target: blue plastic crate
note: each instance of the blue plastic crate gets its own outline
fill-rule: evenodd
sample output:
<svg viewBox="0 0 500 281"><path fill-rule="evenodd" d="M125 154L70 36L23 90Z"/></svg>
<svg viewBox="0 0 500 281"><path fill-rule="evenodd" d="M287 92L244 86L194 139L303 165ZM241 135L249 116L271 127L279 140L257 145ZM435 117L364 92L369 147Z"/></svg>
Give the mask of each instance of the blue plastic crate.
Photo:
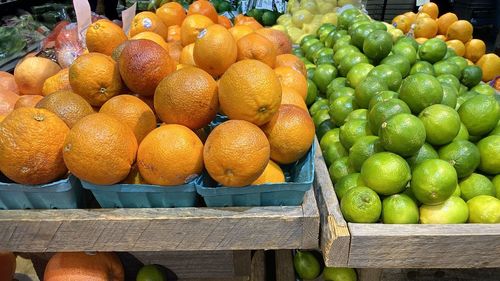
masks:
<svg viewBox="0 0 500 281"><path fill-rule="evenodd" d="M84 188L90 190L102 208L162 208L185 207L191 207L196 206L197 198L196 188L193 180L183 185L175 186L165 186L141 184L126 184L104 185L96 185L82 180L82 184Z"/></svg>
<svg viewBox="0 0 500 281"><path fill-rule="evenodd" d="M312 187L314 176L314 144L307 154L300 160L297 163L285 166L281 166L286 178L286 182L282 183L255 185L243 187L224 187L217 183L206 173L200 178L196 180L196 190L203 198L208 207L250 206L297 206L302 204L305 193Z"/></svg>
<svg viewBox="0 0 500 281"><path fill-rule="evenodd" d="M38 185L31 185L33 186L19 184L9 181L2 175L0 178L0 209L71 209L85 207L84 192L78 179L71 174L66 178L48 184Z"/></svg>

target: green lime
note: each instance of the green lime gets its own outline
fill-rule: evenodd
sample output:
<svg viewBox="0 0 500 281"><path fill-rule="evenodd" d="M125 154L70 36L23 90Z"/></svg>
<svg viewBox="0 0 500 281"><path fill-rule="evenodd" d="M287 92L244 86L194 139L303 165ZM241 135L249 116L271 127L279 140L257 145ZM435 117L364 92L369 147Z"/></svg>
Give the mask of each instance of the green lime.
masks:
<svg viewBox="0 0 500 281"><path fill-rule="evenodd" d="M316 41L317 42L319 42L319 40L316 36L312 34L307 34L309 35L306 35L301 39L300 44L299 44L301 48L303 47L307 47L307 46L312 44Z"/></svg>
<svg viewBox="0 0 500 281"><path fill-rule="evenodd" d="M368 74L374 67L373 65L366 63L359 63L351 68L346 77L347 79L347 85L353 88L355 88L359 85L361 81L365 79Z"/></svg>
<svg viewBox="0 0 500 281"><path fill-rule="evenodd" d="M305 101L307 105L308 106L312 105L316 100L318 96L318 91L317 87L311 79L307 79L307 94L306 101Z"/></svg>
<svg viewBox="0 0 500 281"><path fill-rule="evenodd" d="M496 192L496 197L500 199L500 175L495 176L492 180L493 185L494 184Z"/></svg>
<svg viewBox="0 0 500 281"><path fill-rule="evenodd" d="M355 270L351 268L341 268L325 267L323 271L323 280L328 281L356 281L357 279L357 275Z"/></svg>
<svg viewBox="0 0 500 281"><path fill-rule="evenodd" d="M417 204L408 195L404 194L395 194L390 196L383 199L382 204L382 219L383 223L390 224L417 224L419 220L419 210Z"/></svg>
<svg viewBox="0 0 500 281"><path fill-rule="evenodd" d="M309 109L309 112L311 116L317 115L315 114L322 109L328 109L329 107L328 100L326 99L318 99L313 103Z"/></svg>
<svg viewBox="0 0 500 281"><path fill-rule="evenodd" d="M313 121L316 127L318 127L322 122L330 119L330 117L328 109L322 109L312 116Z"/></svg>
<svg viewBox="0 0 500 281"><path fill-rule="evenodd" d="M431 159L438 159L439 157L438 153L430 144L426 143L424 143L424 145L419 149L417 153L406 159L406 160L412 169L416 167L418 165L426 160Z"/></svg>
<svg viewBox="0 0 500 281"><path fill-rule="evenodd" d="M447 48L445 55L442 59L443 60L447 60L453 57L457 56L455 51L453 49L449 48Z"/></svg>
<svg viewBox="0 0 500 281"><path fill-rule="evenodd" d="M350 97L354 98L355 89L348 87L342 87L334 91L330 91L330 94L328 94L328 89L327 91L327 95L329 95L329 99L330 103L341 97Z"/></svg>
<svg viewBox="0 0 500 281"><path fill-rule="evenodd" d="M409 186L401 193L399 194L404 194L410 197L415 203L418 207L419 206L423 204L417 200L410 187Z"/></svg>
<svg viewBox="0 0 500 281"><path fill-rule="evenodd" d="M309 61L313 61L313 57L314 53L315 53L319 51L324 48L325 48L323 44L322 43L318 41L318 42L310 46L309 46L307 50L305 50L305 56Z"/></svg>
<svg viewBox="0 0 500 281"><path fill-rule="evenodd" d="M355 89L355 100L358 105L362 108L368 108L369 103L371 98L375 96L378 93L382 91L388 90L388 87L385 81L380 78L371 76L361 81L361 82Z"/></svg>
<svg viewBox="0 0 500 281"><path fill-rule="evenodd" d="M372 135L372 133L369 128L367 120L351 120L340 127L340 141L346 149L350 149L354 144L356 140L363 136Z"/></svg>
<svg viewBox="0 0 500 281"><path fill-rule="evenodd" d="M462 84L459 84L459 88L458 92L459 91L458 95L460 96L466 93L468 93L468 88ZM473 93L477 93L476 91L472 91Z"/></svg>
<svg viewBox="0 0 500 281"><path fill-rule="evenodd" d="M330 32L325 40L325 45L326 47L333 48L333 47L337 41L339 39L343 36L348 35L348 32L345 30L335 30L331 32Z"/></svg>
<svg viewBox="0 0 500 281"><path fill-rule="evenodd" d="M342 35L335 43L332 48L334 52L334 55L340 49L346 46L351 46L350 43L350 35Z"/></svg>
<svg viewBox="0 0 500 281"><path fill-rule="evenodd" d="M319 37L322 42L325 40L321 40L322 34L324 38L325 37L331 32L331 31L336 30L336 26L334 24L330 23L324 23L317 29L316 33L317 37Z"/></svg>
<svg viewBox="0 0 500 281"><path fill-rule="evenodd" d="M400 99L406 102L409 107L414 114L419 114L422 110L431 105L440 103L443 97L443 90L441 85L438 80L434 77L430 75L421 73L416 73L418 74L411 75L404 79L400 89L399 96Z"/></svg>
<svg viewBox="0 0 500 281"><path fill-rule="evenodd" d="M324 120L316 129L316 134L319 139L320 139L329 131L335 128L335 125L329 120Z"/></svg>
<svg viewBox="0 0 500 281"><path fill-rule="evenodd" d="M363 25L369 25L371 21L369 20L358 20L352 23L348 30L348 34L352 36L353 35L355 30L359 27Z"/></svg>
<svg viewBox="0 0 500 281"><path fill-rule="evenodd" d="M430 75L435 76L434 68L433 65L428 62L424 61L418 61L411 67L410 71L410 75L412 75L418 73L422 73Z"/></svg>
<svg viewBox="0 0 500 281"><path fill-rule="evenodd" d="M481 195L475 197L467 202L469 209L469 214L468 223L500 223L500 199L496 198L492 196L485 195Z"/></svg>
<svg viewBox="0 0 500 281"><path fill-rule="evenodd" d="M361 186L353 188L346 193L342 199L340 205L342 213L344 217L348 222L365 223L373 223L378 221L380 217L382 208L382 204L379 197L376 192L371 189L367 187Z"/></svg>
<svg viewBox="0 0 500 281"><path fill-rule="evenodd" d="M479 170L492 175L500 174L500 135L493 135L482 139L477 144L479 151L480 155L480 159Z"/></svg>
<svg viewBox="0 0 500 281"><path fill-rule="evenodd" d="M451 86L446 84L442 84L443 93L443 97L441 101L441 104L445 105L453 109L455 109L457 102L457 96L458 94L456 89Z"/></svg>
<svg viewBox="0 0 500 281"><path fill-rule="evenodd" d="M372 69L370 73L369 72L368 77L375 77L385 82L388 86L389 90L396 91L398 90L402 82L402 77L400 73L397 68L391 65L382 64Z"/></svg>
<svg viewBox="0 0 500 281"><path fill-rule="evenodd" d="M264 9L254 9L254 11L252 15L253 18L255 19L260 23L262 23L262 17L265 11Z"/></svg>
<svg viewBox="0 0 500 281"><path fill-rule="evenodd" d="M476 95L463 103L458 110L458 112L462 121L467 128L470 135L477 136L485 135L495 128L500 118L500 105L493 96L480 95Z"/></svg>
<svg viewBox="0 0 500 281"><path fill-rule="evenodd" d="M469 134L467 130L467 129L463 123L461 123L460 129L458 134L457 135L454 139L454 141L459 140L468 140L469 138Z"/></svg>
<svg viewBox="0 0 500 281"><path fill-rule="evenodd" d="M371 131L375 134L378 135L382 124L391 117L397 114L404 113L411 113L409 107L402 100L394 98L389 100L380 102L376 104L370 111L368 115L368 120Z"/></svg>
<svg viewBox="0 0 500 281"><path fill-rule="evenodd" d="M313 81L320 91L322 93L326 93L326 90L328 85L337 75L337 69L332 65L326 64L322 64L324 65L318 65L313 75L312 81Z"/></svg>
<svg viewBox="0 0 500 281"><path fill-rule="evenodd" d="M404 157L408 157L414 155L424 145L426 138L426 130L422 121L415 116L407 113L401 113L391 117L380 126L379 134L385 150L398 154Z"/></svg>
<svg viewBox="0 0 500 281"><path fill-rule="evenodd" d="M375 96L371 98L369 103L368 110L371 110L374 106L380 102L386 101L392 99L397 99L399 95L397 92L391 91L379 91Z"/></svg>
<svg viewBox="0 0 500 281"><path fill-rule="evenodd" d="M334 49L334 53L333 58L337 66L340 64L341 59L350 54L356 53L360 53L359 49L354 46L350 45L345 45L347 46L343 46L336 51Z"/></svg>
<svg viewBox="0 0 500 281"><path fill-rule="evenodd" d="M468 91L462 94L458 94L460 95L457 97L457 104L455 108L458 112L458 110L461 106L464 103L470 99L478 95L476 92L472 91Z"/></svg>
<svg viewBox="0 0 500 281"><path fill-rule="evenodd" d="M349 160L347 156L341 158L336 160L330 165L329 170L329 174L332 181L334 183L338 182L341 178L350 174L355 173L355 171L351 165L350 166Z"/></svg>
<svg viewBox="0 0 500 281"><path fill-rule="evenodd" d="M401 74L404 79L410 72L410 70L411 66L409 61L407 58L400 54L392 54L383 59L380 63L380 64L384 64L391 65L397 68Z"/></svg>
<svg viewBox="0 0 500 281"><path fill-rule="evenodd" d="M359 63L369 63L368 58L363 54L359 52L357 53L351 53L342 58L339 65L339 71L341 75L345 77L352 67Z"/></svg>
<svg viewBox="0 0 500 281"><path fill-rule="evenodd" d="M500 135L500 120L498 125L497 123L497 126L489 133L490 137L492 135Z"/></svg>
<svg viewBox="0 0 500 281"><path fill-rule="evenodd" d="M461 77L461 73L460 69L456 64L446 61L439 61L433 65L435 74L437 76L445 74L451 74L456 77L459 78Z"/></svg>
<svg viewBox="0 0 500 281"><path fill-rule="evenodd" d="M376 153L384 151L383 146L380 141L379 137L375 136L365 136L356 140L353 146L349 150L349 160L352 166L356 171L360 171L363 164L367 159Z"/></svg>
<svg viewBox="0 0 500 281"><path fill-rule="evenodd" d="M424 204L431 205L440 204L450 197L454 192L458 181L456 172L452 165L443 160L437 159L429 159L416 166L413 171L412 177L410 185L412 191L417 199Z"/></svg>
<svg viewBox="0 0 500 281"><path fill-rule="evenodd" d="M345 122L349 122L351 120L368 120L368 110L366 109L357 109L353 111L346 117Z"/></svg>
<svg viewBox="0 0 500 281"><path fill-rule="evenodd" d="M467 222L469 214L469 209L467 204L462 198L455 196L450 196L448 199L441 203L436 205L425 205L425 204L420 207L420 223L425 224L458 224Z"/></svg>
<svg viewBox="0 0 500 281"><path fill-rule="evenodd" d="M451 74L444 74L437 76L437 80L442 84L440 85L445 85L445 84L450 86L457 90L457 93L460 89L460 85L461 86L460 82L458 78Z"/></svg>
<svg viewBox="0 0 500 281"><path fill-rule="evenodd" d="M466 201L467 201L477 196L481 195L485 195L496 196L496 191L495 187L491 181L485 176L477 173L473 173L467 177L462 179L459 183L460 188L461 192L461 197Z"/></svg>
<svg viewBox="0 0 500 281"><path fill-rule="evenodd" d="M424 42L420 47L418 51L418 52L420 59L428 62L433 63L437 62L441 60L445 57L447 50L447 46L445 42L443 40L435 38L433 38Z"/></svg>
<svg viewBox="0 0 500 281"><path fill-rule="evenodd" d="M262 16L262 21L265 26L270 26L275 24L276 22L277 17L275 16L273 12L266 11ZM231 11L232 9L231 5L229 2L225 1L221 1L219 5L218 6L218 10L217 8L218 13L222 13ZM269 19L269 17L268 13L272 14L272 20Z"/></svg>
<svg viewBox="0 0 500 281"><path fill-rule="evenodd" d="M381 30L375 30L368 35L365 39L362 47L364 52L366 56L376 61L378 61L386 57L391 51L393 47L392 37L387 31Z"/></svg>
<svg viewBox="0 0 500 281"><path fill-rule="evenodd" d="M408 43L412 45L415 50L417 50L419 49L419 45L414 38L406 36L401 36L401 37L397 39L396 44L404 43Z"/></svg>
<svg viewBox="0 0 500 281"><path fill-rule="evenodd" d="M358 108L357 104L355 102L353 97L351 96L343 96L336 99L330 104L329 111L331 119L332 122L337 125L340 126L344 125L346 117L354 110Z"/></svg>
<svg viewBox="0 0 500 281"><path fill-rule="evenodd" d="M357 16L361 13L358 9L354 8L350 8L348 9L343 11L338 17L338 27L342 29L348 29L356 17Z"/></svg>
<svg viewBox="0 0 500 281"><path fill-rule="evenodd" d="M378 21L372 21L371 23L377 31L378 30L386 31L388 30L386 24L382 22ZM391 37L391 42L392 40L392 35Z"/></svg>
<svg viewBox="0 0 500 281"><path fill-rule="evenodd" d="M352 173L343 177L336 183L334 188L337 196L338 197L340 201L346 193L351 189L358 186L364 186L364 185L360 177L360 173Z"/></svg>
<svg viewBox="0 0 500 281"><path fill-rule="evenodd" d="M317 51L312 55L312 61L318 66L322 63L318 63L320 62L320 57L323 61L325 57L326 58L330 58L332 62L333 60L333 49L325 47Z"/></svg>
<svg viewBox="0 0 500 281"><path fill-rule="evenodd" d="M483 75L482 70L480 67L473 65L475 66L469 66L469 65L464 68L462 72L461 83L470 88L471 88L477 85L481 80Z"/></svg>
<svg viewBox="0 0 500 281"><path fill-rule="evenodd" d="M306 78L308 79L312 79L315 69L315 67L308 68L306 64L307 74Z"/></svg>
<svg viewBox="0 0 500 281"><path fill-rule="evenodd" d="M334 64L334 60L332 55L322 55L316 60L316 64L320 65L323 64L328 64L332 65Z"/></svg>
<svg viewBox="0 0 500 281"><path fill-rule="evenodd" d="M217 11L218 12L219 12L218 8L220 4L223 0L213 0L211 1L210 1L214 7ZM252 10L251 10L247 13L248 16L252 16L250 15L248 15Z"/></svg>
<svg viewBox="0 0 500 281"><path fill-rule="evenodd" d="M455 56L448 59L446 60L449 62L453 63L459 67L460 71L464 71L463 70L468 64L467 60L464 58L459 56Z"/></svg>
<svg viewBox="0 0 500 281"><path fill-rule="evenodd" d="M137 274L136 279L136 281L167 281L167 277L166 273L164 269L158 265L154 265L153 264L149 265L146 265L141 268Z"/></svg>
<svg viewBox="0 0 500 281"><path fill-rule="evenodd" d="M293 261L295 270L298 276L302 279L311 280L316 278L320 275L321 271L321 266L319 262L312 252L304 251L297 251L294 257Z"/></svg>
<svg viewBox="0 0 500 281"><path fill-rule="evenodd" d="M347 79L344 77L338 77L334 79L327 85L326 96L328 99L332 93L340 89L341 88L345 87L347 83Z"/></svg>
<svg viewBox="0 0 500 281"><path fill-rule="evenodd" d="M304 53L303 52L300 48L296 47L297 48L293 48L292 53L293 54L298 57L300 58L304 57Z"/></svg>
<svg viewBox="0 0 500 281"><path fill-rule="evenodd" d="M485 83L479 83L470 90L473 91L477 93L485 95L494 96L495 94L495 89L492 88L492 87Z"/></svg>
<svg viewBox="0 0 500 281"><path fill-rule="evenodd" d="M362 50L365 39L369 36L368 35L376 30L374 26L370 23L366 24L362 24L360 25L351 32L350 31L351 39L350 43Z"/></svg>
<svg viewBox="0 0 500 281"><path fill-rule="evenodd" d="M460 187L461 186L457 185L453 194L452 195L452 196L456 196L461 197L461 192Z"/></svg>
<svg viewBox="0 0 500 281"><path fill-rule="evenodd" d="M320 148L323 150L331 144L335 142L339 142L339 128L335 128L326 132L320 139Z"/></svg>
<svg viewBox="0 0 500 281"><path fill-rule="evenodd" d="M343 157L349 156L347 151L340 142L334 142L329 145L324 149L322 149L323 156L327 165L328 166L329 166L337 160Z"/></svg>
<svg viewBox="0 0 500 281"><path fill-rule="evenodd" d="M392 53L401 55L407 58L407 59L412 66L416 63L417 54L416 50L411 43L405 42L399 42L394 45L392 49Z"/></svg>
<svg viewBox="0 0 500 281"><path fill-rule="evenodd" d="M419 115L419 117L425 127L426 135L426 141L433 145L444 145L451 142L457 135L460 129L461 122L458 113L453 108L440 104L434 104L424 109Z"/></svg>
<svg viewBox="0 0 500 281"><path fill-rule="evenodd" d="M380 152L374 154L365 160L361 168L361 178L365 185L382 195L390 195L402 192L411 178L411 173L410 168L406 161L401 157L393 153L387 152Z"/></svg>
<svg viewBox="0 0 500 281"><path fill-rule="evenodd" d="M457 173L458 178L466 177L473 173L475 169L479 166L480 160L480 153L478 148L472 143L466 140L455 140L447 145L440 148L438 153L440 159L447 161L454 167Z"/></svg>

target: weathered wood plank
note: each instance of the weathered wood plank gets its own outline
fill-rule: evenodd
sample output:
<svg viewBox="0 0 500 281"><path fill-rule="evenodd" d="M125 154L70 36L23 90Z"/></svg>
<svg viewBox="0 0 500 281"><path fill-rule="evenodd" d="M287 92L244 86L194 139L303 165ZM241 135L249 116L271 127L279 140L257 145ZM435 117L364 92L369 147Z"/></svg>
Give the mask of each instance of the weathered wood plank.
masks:
<svg viewBox="0 0 500 281"><path fill-rule="evenodd" d="M323 253L325 264L329 266L345 267L348 263L350 240L350 236L347 223L344 219L340 210L339 203L324 160L317 138L315 140L316 149L315 158L315 176L314 187L320 213L321 228L320 233L320 245Z"/></svg>
<svg viewBox="0 0 500 281"><path fill-rule="evenodd" d="M380 281L382 280L382 276L383 270L381 269L361 268L363 269L357 269L358 279L360 281Z"/></svg>
<svg viewBox="0 0 500 281"><path fill-rule="evenodd" d="M189 208L167 209L122 209L60 210L14 210L0 211L0 249L23 252L90 251L135 251L222 250L273 249L306 249L318 247L319 216L313 190L306 192L302 206L227 208Z"/></svg>
<svg viewBox="0 0 500 281"><path fill-rule="evenodd" d="M296 281L293 261L293 256L291 250L275 250L275 263L276 281Z"/></svg>
<svg viewBox="0 0 500 281"><path fill-rule="evenodd" d="M250 268L251 270L250 281L265 281L266 279L266 268L265 255L264 250L257 250L253 255Z"/></svg>
<svg viewBox="0 0 500 281"><path fill-rule="evenodd" d="M349 267L390 268L477 268L500 267L500 224L422 225L357 224L349 222L349 228L351 235L351 244L349 258Z"/></svg>
<svg viewBox="0 0 500 281"><path fill-rule="evenodd" d="M442 281L496 281L500 280L500 268L482 268L480 269L389 269L383 270L382 281L411 281L415 280L422 281L433 281L437 280Z"/></svg>

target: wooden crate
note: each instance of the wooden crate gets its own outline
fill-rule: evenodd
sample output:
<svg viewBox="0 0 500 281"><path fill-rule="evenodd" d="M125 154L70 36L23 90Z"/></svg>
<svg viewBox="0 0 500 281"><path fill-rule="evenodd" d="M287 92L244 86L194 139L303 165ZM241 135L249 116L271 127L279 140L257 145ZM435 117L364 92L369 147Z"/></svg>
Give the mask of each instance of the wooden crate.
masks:
<svg viewBox="0 0 500 281"><path fill-rule="evenodd" d="M345 221L341 213L339 203L335 192L317 140L314 145L317 145L315 160L316 178L314 183L321 219L320 242L326 265L334 267L369 268L489 268L500 267L500 224L416 225L402 225L349 223Z"/></svg>
<svg viewBox="0 0 500 281"><path fill-rule="evenodd" d="M99 251L126 251L130 252L145 251L201 251L267 249L309 249L318 247L319 227L319 213L312 188L305 195L303 204L299 206L214 208L134 209L102 209L36 210L8 210L0 211L0 249L19 252Z"/></svg>

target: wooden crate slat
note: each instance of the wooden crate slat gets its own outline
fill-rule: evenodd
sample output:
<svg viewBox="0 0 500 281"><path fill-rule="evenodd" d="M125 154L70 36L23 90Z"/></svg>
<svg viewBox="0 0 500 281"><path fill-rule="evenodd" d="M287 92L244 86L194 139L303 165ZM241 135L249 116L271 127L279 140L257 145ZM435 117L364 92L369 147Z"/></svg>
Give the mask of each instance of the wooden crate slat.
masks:
<svg viewBox="0 0 500 281"><path fill-rule="evenodd" d="M189 208L167 209L97 209L85 210L81 209L67 210L12 210L0 211L0 249L22 252L87 251L160 251L193 250L229 250L298 248L305 249L318 248L319 216L312 188L306 194L302 206L228 208Z"/></svg>

